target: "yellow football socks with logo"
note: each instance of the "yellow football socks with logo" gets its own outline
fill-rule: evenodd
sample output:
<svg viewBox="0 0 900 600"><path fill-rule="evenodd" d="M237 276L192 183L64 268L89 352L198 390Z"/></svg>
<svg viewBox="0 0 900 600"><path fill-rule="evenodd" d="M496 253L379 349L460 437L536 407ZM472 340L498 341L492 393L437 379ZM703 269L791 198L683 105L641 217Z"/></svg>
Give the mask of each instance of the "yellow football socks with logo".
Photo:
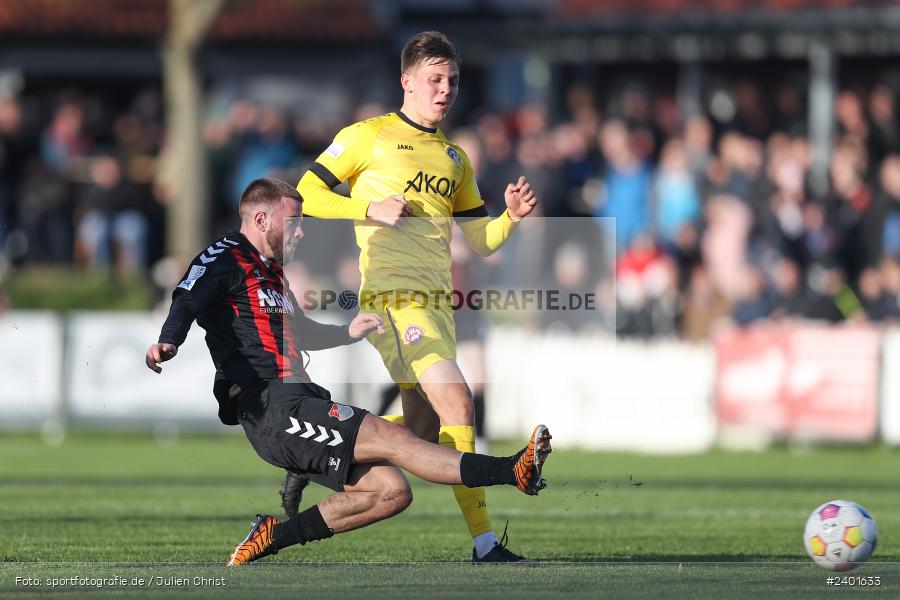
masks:
<svg viewBox="0 0 900 600"><path fill-rule="evenodd" d="M453 491L468 526L470 533L473 538L492 530L487 512L484 488L468 488L462 485L453 485ZM473 426L461 426L442 426L439 431L439 443L444 446L450 447L462 452L475 453L475 430Z"/></svg>

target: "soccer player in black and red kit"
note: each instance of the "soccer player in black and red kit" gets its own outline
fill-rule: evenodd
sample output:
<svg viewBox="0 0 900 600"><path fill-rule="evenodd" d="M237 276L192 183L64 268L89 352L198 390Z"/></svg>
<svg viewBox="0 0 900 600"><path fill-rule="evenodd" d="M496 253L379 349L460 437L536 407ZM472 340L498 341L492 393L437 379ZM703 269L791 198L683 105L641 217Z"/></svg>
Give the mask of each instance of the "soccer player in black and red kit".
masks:
<svg viewBox="0 0 900 600"><path fill-rule="evenodd" d="M495 457L461 452L418 439L410 430L377 417L359 408L332 402L328 391L311 382L302 364L300 352L352 343L366 336L385 333L380 317L361 312L346 326L323 325L304 316L285 279L281 265L290 259L301 237L302 197L289 183L271 179L257 179L248 186L240 200L241 229L216 240L197 256L173 294L172 305L159 339L146 353L146 365L159 374L161 363L173 358L195 320L206 332L206 339L216 370L214 394L219 403L219 416L224 424L241 425L256 452L269 463L304 476L336 491L318 504L282 522L270 515L258 515L249 533L230 556L228 565L243 565L288 546L328 538L334 534L356 529L402 512L412 500L409 484L399 467L433 483L474 487L503 484L514 485L526 494L535 495L546 485L540 470L551 449L549 432L543 424L536 427L526 448L512 457Z"/></svg>

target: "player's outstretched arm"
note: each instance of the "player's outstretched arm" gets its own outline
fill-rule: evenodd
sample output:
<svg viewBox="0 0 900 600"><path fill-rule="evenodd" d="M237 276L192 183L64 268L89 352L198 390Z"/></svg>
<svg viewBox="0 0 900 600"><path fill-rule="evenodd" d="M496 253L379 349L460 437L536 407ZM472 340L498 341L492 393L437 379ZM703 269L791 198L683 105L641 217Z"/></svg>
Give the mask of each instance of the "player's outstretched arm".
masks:
<svg viewBox="0 0 900 600"><path fill-rule="evenodd" d="M159 365L163 362L167 361L174 357L177 353L178 349L174 344L166 343L155 343L148 348L145 358L146 366L157 373L161 373L162 369Z"/></svg>
<svg viewBox="0 0 900 600"><path fill-rule="evenodd" d="M509 183L504 193L507 208L497 219L491 219L485 207L479 191L468 159L464 157L468 175L455 201L453 216L463 232L468 243L473 250L482 257L489 256L498 250L510 236L518 222L533 211L537 203L533 188L523 175L514 183Z"/></svg>
<svg viewBox="0 0 900 600"><path fill-rule="evenodd" d="M355 340L359 340L365 337L373 330L380 334L384 334L385 330L384 323L380 316L372 313L367 313L361 312L355 316L349 325L348 330L349 336Z"/></svg>
<svg viewBox="0 0 900 600"><path fill-rule="evenodd" d="M332 325L321 323L309 318L301 312L296 318L295 326L296 334L304 350L312 351L321 350L354 343L362 339L372 331L377 330L380 334L385 331L383 322L379 316L369 313L360 313L356 315L349 325Z"/></svg>
<svg viewBox="0 0 900 600"><path fill-rule="evenodd" d="M146 354L145 361L148 367L157 373L161 373L160 363L172 359L177 353L177 349L185 341L191 326L201 312L213 302L220 298L235 284L243 278L239 270L232 268L225 256L211 259L202 254L195 258L181 282L173 292L173 300L167 317L162 327L157 343L151 345Z"/></svg>

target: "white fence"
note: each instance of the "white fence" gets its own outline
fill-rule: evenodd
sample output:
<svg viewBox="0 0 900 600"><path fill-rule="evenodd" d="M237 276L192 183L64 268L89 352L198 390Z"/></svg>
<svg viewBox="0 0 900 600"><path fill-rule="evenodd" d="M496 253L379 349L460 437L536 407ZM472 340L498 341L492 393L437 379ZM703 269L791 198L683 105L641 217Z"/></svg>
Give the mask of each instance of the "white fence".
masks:
<svg viewBox="0 0 900 600"><path fill-rule="evenodd" d="M714 446L720 430L713 395L716 389L717 359L713 344L691 345L674 341L647 343L541 334L508 328L496 328L487 339L485 358L491 382L486 383L488 434L495 439L523 437L537 421L550 425L556 446L658 452L694 452ZM0 429L35 428L46 422L63 422L78 426L153 429L165 424L182 429L225 429L217 420L217 406L212 394L213 369L200 328L195 326L175 360L165 363L159 376L144 366L144 351L157 338L162 317L143 313L77 313L64 318L54 313L12 312L0 317ZM372 346L362 344L311 353L309 371L314 380L332 391L333 398L374 410L389 379ZM900 331L882 335L879 421L881 438L890 444L900 444Z"/></svg>

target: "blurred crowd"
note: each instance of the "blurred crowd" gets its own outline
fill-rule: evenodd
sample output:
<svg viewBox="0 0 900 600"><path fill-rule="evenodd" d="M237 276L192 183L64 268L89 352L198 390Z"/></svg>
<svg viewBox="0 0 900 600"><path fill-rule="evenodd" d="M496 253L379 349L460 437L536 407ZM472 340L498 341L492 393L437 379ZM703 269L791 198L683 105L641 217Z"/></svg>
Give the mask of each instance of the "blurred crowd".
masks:
<svg viewBox="0 0 900 600"><path fill-rule="evenodd" d="M0 256L6 269L11 265L53 264L72 265L81 268L112 267L122 272L143 270L162 254L164 210L153 193L153 182L163 129L159 93L154 90L143 90L131 97L123 108L101 94L83 94L72 91L22 95L0 93Z"/></svg>
<svg viewBox="0 0 900 600"><path fill-rule="evenodd" d="M900 316L900 134L895 91L885 84L840 89L835 103L836 128L825 190L814 194L804 95L790 86L766 91L763 84L741 81L709 101L709 110L686 115L674 94L651 92L637 84L602 99L586 86L572 85L555 108L535 101L503 113L479 110L455 116L444 130L466 149L477 172L479 187L494 215L503 209L503 189L523 173L536 186L545 227L522 234L540 236L540 244L512 243L488 276L512 286L534 285L593 291L606 309L554 317L547 325L578 330L613 328L621 335L644 337L677 335L692 340L706 338L718 323L748 324L762 319L895 320ZM164 256L166 192L155 181L158 158L165 145L160 90L151 86L126 97L95 92L0 93L0 256L5 266L49 263L145 274ZM285 109L239 99L210 106L203 129L209 152L212 204L211 235L234 225L240 190L255 177L274 176L294 183L343 123L320 123ZM397 108L366 104L345 118L347 123Z"/></svg>
<svg viewBox="0 0 900 600"><path fill-rule="evenodd" d="M804 96L789 84L764 94L763 85L738 81L724 97L713 98L708 114L683 115L675 95L649 94L636 84L600 106L590 89L574 86L567 91L564 110L552 120L543 105L527 105L507 116L484 114L473 124L482 152L479 181L484 195L500 198L503 183L521 171L537 184L545 216L593 217L603 240L599 248L573 226L548 247L550 260L566 257L549 267L558 282L580 260L585 274L599 275L598 297L615 297L614 327L620 335L640 337L678 335L690 340L707 339L714 327L725 322L743 326L759 320L801 318L837 322L849 320L894 321L900 317L900 132L894 92L887 84L841 89L836 96L834 140L821 193L814 193ZM607 273L615 273L615 289L609 287ZM586 324L576 321L569 326L581 330Z"/></svg>

